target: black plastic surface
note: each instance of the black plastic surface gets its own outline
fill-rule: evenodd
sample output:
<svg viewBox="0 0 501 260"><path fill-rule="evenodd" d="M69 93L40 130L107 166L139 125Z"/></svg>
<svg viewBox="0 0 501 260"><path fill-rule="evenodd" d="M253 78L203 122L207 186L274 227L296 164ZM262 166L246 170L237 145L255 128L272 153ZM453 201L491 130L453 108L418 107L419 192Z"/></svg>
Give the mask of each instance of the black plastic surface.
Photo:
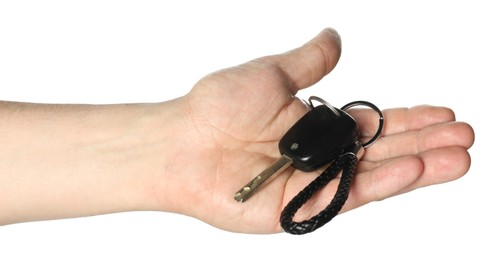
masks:
<svg viewBox="0 0 501 260"><path fill-rule="evenodd" d="M279 149L281 154L289 156L293 161L292 166L302 171L313 171L327 164L343 153L346 148L354 144L358 139L358 128L354 119L344 111L337 109L340 115L336 115L331 109L324 105L315 107L302 117L282 138L279 143Z"/></svg>

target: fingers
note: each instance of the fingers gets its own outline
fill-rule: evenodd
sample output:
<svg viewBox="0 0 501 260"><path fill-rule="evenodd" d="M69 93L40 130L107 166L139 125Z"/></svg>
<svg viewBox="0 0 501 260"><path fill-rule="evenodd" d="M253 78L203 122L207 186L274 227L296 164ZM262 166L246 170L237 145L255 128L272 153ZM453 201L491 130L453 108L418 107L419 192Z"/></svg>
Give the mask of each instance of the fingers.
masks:
<svg viewBox="0 0 501 260"><path fill-rule="evenodd" d="M400 108L388 109L383 111L384 119L384 126L382 136L395 134L397 133L424 128L424 127L444 122L448 122L455 121L455 113L450 109L445 107L427 106L423 105L410 108ZM362 137L372 137L376 131L379 125L378 114L374 111L370 109L353 109L348 111L355 119L360 129Z"/></svg>
<svg viewBox="0 0 501 260"><path fill-rule="evenodd" d="M382 137L365 151L364 160L375 161L379 161L409 155L415 155L427 151L443 147L458 146L467 149L472 146L474 139L474 135L473 130L470 125L462 122L447 122L426 127L422 129L409 131Z"/></svg>
<svg viewBox="0 0 501 260"><path fill-rule="evenodd" d="M427 106L417 106L419 107L390 109L384 111L385 121L382 137L367 149L364 160L379 161L409 155L414 155L427 150L450 146L460 146L468 149L473 144L474 138L474 132L470 125L462 122L454 122L455 118L454 112L450 108ZM378 127L377 113L371 110L365 109L358 109L349 111L355 118L360 128L361 136L368 138L372 136Z"/></svg>
<svg viewBox="0 0 501 260"><path fill-rule="evenodd" d="M410 185L398 192L398 194L404 193L415 189L435 184L443 183L455 180L463 176L469 170L471 163L471 157L465 148L461 147L446 147L444 148L431 150L424 152L419 155L425 166L423 174L414 182Z"/></svg>
<svg viewBox="0 0 501 260"><path fill-rule="evenodd" d="M382 200L400 193L403 190L410 186L422 177L426 166L419 156L405 156L407 157L402 157L397 160L391 160L372 170L361 174L357 174L354 180L348 201L343 209L345 211L358 207L373 201Z"/></svg>
<svg viewBox="0 0 501 260"><path fill-rule="evenodd" d="M346 211L361 206L370 202L384 199L411 191L415 189L427 186L452 181L461 177L469 170L471 159L466 149L462 147L445 147L424 152L416 156L412 156L402 157L394 160L390 160L370 171L357 175L346 206L342 211Z"/></svg>
<svg viewBox="0 0 501 260"><path fill-rule="evenodd" d="M343 212L363 205L375 200L380 200L393 195L415 182L423 172L424 167L422 162L419 157L413 156L409 156L398 160L390 161L383 165L365 174L357 174L354 179L348 200L342 209ZM296 221L307 219L321 211L331 202L339 184L339 178L336 178L304 204L295 216ZM289 181L288 186L291 190L298 190L290 193L296 194L315 177L304 173L300 173L297 175L293 175ZM287 203L292 198L284 197Z"/></svg>
<svg viewBox="0 0 501 260"><path fill-rule="evenodd" d="M286 53L262 58L259 60L266 62L271 62L278 66L286 75L291 81L292 92L295 93L299 90L312 85L317 82L330 72L335 66L340 58L341 50L341 40L339 35L335 30L328 28L323 31L303 46Z"/></svg>
<svg viewBox="0 0 501 260"><path fill-rule="evenodd" d="M342 212L348 211L366 204L373 201L378 201L419 188L435 184L451 181L461 177L468 171L471 161L470 157L466 149L462 147L445 147L424 152L416 156L405 156L379 163L371 162L360 162L359 169L371 169L365 172L361 172L356 175L350 191L349 199L343 207ZM340 179L336 178L323 189L313 196L312 199L305 204L295 216L299 219L307 219L316 214L328 205L336 191ZM307 176L303 176L295 180L298 182L295 186L305 185L311 181ZM366 164L372 164L375 166L369 166Z"/></svg>

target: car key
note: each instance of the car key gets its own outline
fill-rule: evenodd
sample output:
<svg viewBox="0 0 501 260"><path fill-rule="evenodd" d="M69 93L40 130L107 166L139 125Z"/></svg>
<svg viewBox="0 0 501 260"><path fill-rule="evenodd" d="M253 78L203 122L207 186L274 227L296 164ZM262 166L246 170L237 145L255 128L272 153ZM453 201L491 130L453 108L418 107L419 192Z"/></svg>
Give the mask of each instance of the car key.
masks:
<svg viewBox="0 0 501 260"><path fill-rule="evenodd" d="M273 176L282 172L291 165L296 169L307 172L310 172L318 169L332 161L338 156L342 154L358 140L358 128L354 119L344 111L333 107L319 98L313 97L310 99L317 99L324 104L312 108L295 124L288 131L279 142L279 150L282 156L270 166L248 183L234 195L234 199L240 202L244 202L253 194L257 191L260 186Z"/></svg>

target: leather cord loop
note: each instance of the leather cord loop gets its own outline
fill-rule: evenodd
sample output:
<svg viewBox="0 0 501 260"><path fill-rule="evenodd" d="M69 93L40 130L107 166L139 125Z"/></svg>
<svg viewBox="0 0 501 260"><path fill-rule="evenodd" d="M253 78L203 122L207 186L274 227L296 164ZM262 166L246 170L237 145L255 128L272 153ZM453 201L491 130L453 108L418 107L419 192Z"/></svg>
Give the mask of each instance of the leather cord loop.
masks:
<svg viewBox="0 0 501 260"><path fill-rule="evenodd" d="M321 227L334 218L339 212L345 203L348 197L352 180L353 180L355 171L358 161L357 157L352 153L347 153L338 157L326 170L294 197L282 211L280 219L281 225L285 232L292 234L304 234L312 232ZM318 214L309 219L298 222L293 221L293 218L299 209L317 192L325 186L340 173L340 169L343 172L336 193L328 206Z"/></svg>

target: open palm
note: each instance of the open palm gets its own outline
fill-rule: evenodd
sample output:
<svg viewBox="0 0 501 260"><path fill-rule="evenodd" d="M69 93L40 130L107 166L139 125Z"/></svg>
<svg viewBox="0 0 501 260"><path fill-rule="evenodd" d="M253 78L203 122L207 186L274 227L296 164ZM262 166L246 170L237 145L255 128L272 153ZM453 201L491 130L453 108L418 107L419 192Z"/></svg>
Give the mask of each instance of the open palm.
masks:
<svg viewBox="0 0 501 260"><path fill-rule="evenodd" d="M304 173L290 168L265 185L245 203L238 203L233 198L234 193L279 157L278 142L282 136L307 110L307 106L295 96L298 91L315 83L332 70L338 61L341 49L339 37L333 29L327 29L300 48L284 54L265 57L238 66L213 73L199 81L188 95L181 98L190 129L185 135L186 141L190 148L191 163L186 162L182 173L185 183L183 190L187 203L179 212L193 216L219 228L238 232L257 233L272 233L280 231L279 219L282 208L320 173ZM468 170L470 159L467 150L473 143L473 131L467 123L456 122L452 110L442 107L420 106L409 109L404 108L384 110L386 123L382 136L374 145L365 150L358 167L349 198L343 209L347 211L372 201L379 200L425 186L452 180L461 176ZM337 180L334 180L299 211L296 217L302 219L315 215L331 200L337 186ZM352 111L363 133L368 136L375 132L378 122L370 110Z"/></svg>

